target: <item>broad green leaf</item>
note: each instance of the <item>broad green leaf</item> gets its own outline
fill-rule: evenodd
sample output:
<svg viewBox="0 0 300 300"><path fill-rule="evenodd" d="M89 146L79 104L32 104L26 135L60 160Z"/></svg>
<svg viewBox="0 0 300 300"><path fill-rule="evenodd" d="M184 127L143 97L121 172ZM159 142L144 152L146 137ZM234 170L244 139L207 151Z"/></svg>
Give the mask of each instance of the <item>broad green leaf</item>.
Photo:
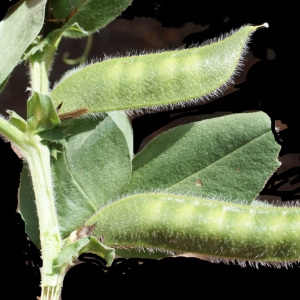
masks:
<svg viewBox="0 0 300 300"><path fill-rule="evenodd" d="M131 158L133 158L134 155L133 150L133 132L131 124L129 119L126 113L122 111L114 111L112 112L108 112L108 115L113 119L117 126L119 126L120 129L123 133L127 141L128 146Z"/></svg>
<svg viewBox="0 0 300 300"><path fill-rule="evenodd" d="M230 201L239 200L250 203L262 189L267 180L280 164L277 158L281 147L275 140L271 128L270 118L262 112L248 113L235 114L201 121L179 126L162 133L151 141L133 160L133 169L132 178L127 191L128 193L161 191L173 193L194 195Z"/></svg>
<svg viewBox="0 0 300 300"><path fill-rule="evenodd" d="M67 136L65 149L62 153L57 155L57 160L53 160L53 178L55 187L56 199L60 229L63 237L65 237L77 228L82 227L85 221L100 208L118 196L129 182L131 174L131 160L127 142L123 133L112 119L108 116L92 116L77 119L73 119L65 121L69 126L65 132Z"/></svg>
<svg viewBox="0 0 300 300"><path fill-rule="evenodd" d="M0 64L0 85L6 80L17 64L20 63L22 55L30 44L34 41L36 37L39 33L43 25L46 0L23 0L12 6L5 17L0 23L0 57L2 58Z"/></svg>
<svg viewBox="0 0 300 300"><path fill-rule="evenodd" d="M298 262L300 255L300 211L299 207L257 206L205 199L200 197L160 193L146 193L124 197L100 210L86 222L86 227L95 223L94 236L102 238L107 246L115 248L117 256L120 252L124 256L132 257L131 250L139 257L148 254L152 258L151 251L155 254L156 250L169 252L169 254L186 252L199 254L214 261L249 261L256 265L260 263L286 266L287 262Z"/></svg>
<svg viewBox="0 0 300 300"><path fill-rule="evenodd" d="M224 88L232 79L243 55L249 38L254 31L261 26L245 26L224 39L211 44L195 48L119 58L105 60L67 73L63 78L54 88L51 94L55 105L65 102L61 112L67 112L86 106L90 112L101 111L123 110L137 108L153 107L184 102L197 98L206 97Z"/></svg>
<svg viewBox="0 0 300 300"><path fill-rule="evenodd" d="M131 159L127 141L123 133L113 120L108 115L89 115L82 118L66 120L53 130L53 138L61 135L56 133L62 131L66 137L65 142L65 147L61 153L57 153L57 158L52 160L53 179L55 188L56 204L60 229L63 238L66 238L74 230L81 227L87 219L103 206L117 198L123 191L130 180L131 172ZM34 196L30 176L26 167L22 173L20 187L20 211L26 223L26 231L35 244L39 245L38 221L36 215L32 213L36 211L34 201ZM47 140L51 140L49 131L46 136Z"/></svg>
<svg viewBox="0 0 300 300"><path fill-rule="evenodd" d="M109 0L111 1L103 0L52 0L50 4L53 12L53 17L58 19L62 19L66 21L65 25L62 28L68 27L76 23L88 34L84 34L83 32L66 31L63 35L72 38L77 38L82 37L95 32L104 27L118 16L131 4L132 0Z"/></svg>
<svg viewBox="0 0 300 300"><path fill-rule="evenodd" d="M70 15L72 15L73 10L75 15L76 11L76 8L80 6L84 1L82 0L72 0L68 1L64 0L50 0L50 5L52 13L54 18L61 20L65 19Z"/></svg>

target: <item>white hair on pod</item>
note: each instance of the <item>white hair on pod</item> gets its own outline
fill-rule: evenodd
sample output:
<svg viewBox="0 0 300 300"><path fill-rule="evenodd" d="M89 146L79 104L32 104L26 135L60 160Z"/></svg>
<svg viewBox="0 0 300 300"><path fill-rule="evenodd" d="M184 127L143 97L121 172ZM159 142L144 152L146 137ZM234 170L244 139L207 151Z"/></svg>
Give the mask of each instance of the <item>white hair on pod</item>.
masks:
<svg viewBox="0 0 300 300"><path fill-rule="evenodd" d="M126 109L125 112L130 116L135 114L154 113L166 110L171 110L181 108L192 105L202 102L203 103L223 95L224 91L234 84L235 78L239 76L243 68L246 55L248 51L248 44L254 32L249 34L246 42L245 42L237 65L232 75L228 78L226 82L219 87L213 91L209 93L198 98L190 99L183 101L171 104L156 105L147 107L139 108L134 108ZM68 71L62 76L60 80L54 83L53 89L61 82L70 76L81 70L86 67L92 64L101 62L106 60L110 60L116 58L124 57L139 56L170 51L177 51L187 49L200 47L204 47L223 40L227 38L236 33L236 32L249 25L250 24L246 24L238 29L232 30L230 32L223 34L216 38L209 39L200 44L194 44L188 47L190 48L184 48L184 46L173 49L141 50L128 51L124 54L117 52L113 55L108 55L104 53L102 59L94 58L89 61L74 68ZM267 22L260 27L268 27Z"/></svg>

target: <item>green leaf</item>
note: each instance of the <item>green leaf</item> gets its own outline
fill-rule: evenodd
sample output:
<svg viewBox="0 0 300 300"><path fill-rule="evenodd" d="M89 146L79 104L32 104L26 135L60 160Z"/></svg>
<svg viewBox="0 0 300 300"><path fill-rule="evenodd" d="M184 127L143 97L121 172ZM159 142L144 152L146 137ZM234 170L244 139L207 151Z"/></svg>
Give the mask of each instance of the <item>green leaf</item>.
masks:
<svg viewBox="0 0 300 300"><path fill-rule="evenodd" d="M277 158L281 147L275 140L271 128L270 118L263 112L236 114L210 119L179 126L162 133L151 141L133 160L133 171L131 181L127 189L127 193L161 191L173 193L194 195L230 201L240 200L250 203L260 192L267 180L280 164Z"/></svg>
<svg viewBox="0 0 300 300"><path fill-rule="evenodd" d="M95 237L87 236L78 240L64 248L59 254L57 258L53 263L55 267L59 270L64 267L72 266L74 260L79 257L83 253L93 253L105 259L109 267L112 263L115 255L115 250L106 246L102 243L98 241Z"/></svg>
<svg viewBox="0 0 300 300"><path fill-rule="evenodd" d="M11 110L7 110L6 112L10 115L9 122L21 131L24 132L27 130L27 122L20 116L15 112Z"/></svg>
<svg viewBox="0 0 300 300"><path fill-rule="evenodd" d="M52 159L52 168L56 199L56 205L61 235L64 239L74 230L83 226L84 222L99 209L104 206L109 202L115 200L123 191L130 180L131 172L131 159L127 141L122 131L116 123L108 115L88 115L83 118L71 119L65 121L51 131L51 130L40 135L46 138L46 141L55 142L55 137L58 137L59 143L63 133L65 137L64 147L61 151L56 153L56 159ZM22 216L26 223L26 232L37 246L39 245L38 219L35 213L34 193L33 191L29 172L25 165L21 176L20 191L20 209Z"/></svg>
<svg viewBox="0 0 300 300"><path fill-rule="evenodd" d="M131 160L127 142L122 131L110 117L106 115L100 116L88 115L83 118L73 119L63 122L63 126L70 126L64 131L67 136L65 150L57 155L57 159L53 161L52 166L56 197L56 203L61 233L64 238L77 228L82 227L85 221L100 208L117 197L124 190L130 179L131 173Z"/></svg>
<svg viewBox="0 0 300 300"><path fill-rule="evenodd" d="M34 92L32 96L27 103L27 116L28 130L32 132L37 133L52 129L53 128L60 123L56 110L53 105L51 98L47 95L41 94Z"/></svg>
<svg viewBox="0 0 300 300"><path fill-rule="evenodd" d="M132 128L131 123L127 115L122 111L115 111L111 112L108 112L108 114L113 120L123 133L127 141L128 146L131 158L133 158L134 154L133 149L133 132Z"/></svg>
<svg viewBox="0 0 300 300"><path fill-rule="evenodd" d="M23 54L29 45L33 42L43 26L46 0L24 0L19 2L10 8L5 18L0 23L0 57L2 58L0 64L0 85L6 80L17 64L19 64Z"/></svg>
<svg viewBox="0 0 300 300"><path fill-rule="evenodd" d="M25 222L25 231L37 248L41 247L40 246L40 240L39 223L35 201L35 196L33 191L31 178L29 168L27 163L24 163L23 166L20 181L19 194L20 204L20 213L22 217Z"/></svg>
<svg viewBox="0 0 300 300"><path fill-rule="evenodd" d="M70 15L72 15L72 12L76 13L76 8L79 7L83 0L72 0L68 1L64 0L50 0L50 5L53 16L55 18L59 20L61 20L65 19Z"/></svg>
<svg viewBox="0 0 300 300"><path fill-rule="evenodd" d="M170 254L186 252L200 254L213 261L252 261L254 265L263 264L273 264L278 267L281 262L283 266L290 262L298 262L300 254L299 236L300 232L300 207L257 206L218 201L191 196L160 193L146 193L124 197L100 210L86 222L86 227L95 223L94 236L103 238L106 245L115 248L117 256L121 250L122 256L131 257L131 250L139 257L138 249L142 256L148 254L151 259L151 251L155 254L157 250L161 252L165 251Z"/></svg>
<svg viewBox="0 0 300 300"><path fill-rule="evenodd" d="M54 103L58 105L63 102L62 113L78 109L80 107L87 107L90 112L118 110L151 107L174 104L212 95L224 88L232 79L243 55L250 36L259 27L251 26L244 26L233 34L222 40L202 47L151 54L110 59L67 73L63 78L54 88L51 93Z"/></svg>
<svg viewBox="0 0 300 300"><path fill-rule="evenodd" d="M107 263L107 264L109 267L112 263L115 257L115 251L114 249L109 247L102 243L94 237L90 237L89 243L83 248L82 249L80 254L85 253L93 253L105 259Z"/></svg>
<svg viewBox="0 0 300 300"><path fill-rule="evenodd" d="M62 28L68 27L76 23L85 31L88 33L86 35L83 32L65 31L64 36L72 38L77 38L82 37L95 32L104 27L118 16L131 4L132 0L109 0L111 1L103 0L51 0L51 6L54 18L67 20L65 24Z"/></svg>

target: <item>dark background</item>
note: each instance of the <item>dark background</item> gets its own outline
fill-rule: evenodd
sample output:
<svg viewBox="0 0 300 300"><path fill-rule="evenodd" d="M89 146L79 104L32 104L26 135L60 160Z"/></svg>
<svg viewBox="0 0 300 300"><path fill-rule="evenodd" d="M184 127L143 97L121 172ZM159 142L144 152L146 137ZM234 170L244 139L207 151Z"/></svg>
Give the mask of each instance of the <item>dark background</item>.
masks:
<svg viewBox="0 0 300 300"><path fill-rule="evenodd" d="M249 23L256 25L268 22L270 27L256 32L249 46L250 51L246 61L244 70L236 80L236 85L231 87L224 95L212 101L173 111L164 111L135 116L132 121L135 137L135 151L138 150L143 140L163 126L182 117L219 112L232 113L253 110L262 110L271 117L274 127L280 128L274 134L282 149L280 154L281 166L270 179L258 198L270 200L274 199L284 203L297 202L299 195L299 116L295 92L296 84L296 59L293 53L293 41L286 36L296 35L295 28L292 23L291 12L297 8L273 2L254 1L242 4L226 2L203 2L187 0L180 2L170 1L134 0L132 5L116 20L94 35L93 45L89 58L101 58L104 53L109 55L124 54L128 51L143 50L170 49L198 44ZM84 294L83 299L97 299L101 296L123 297L166 296L206 297L207 292L211 296L255 296L259 293L262 296L280 295L283 290L285 298L298 286L292 282L300 275L298 265L288 269L242 267L231 264L214 264L194 258L169 258L161 260L117 259L111 268L106 269L99 258L91 255L83 255L80 263L71 269L64 280L63 300L79 298ZM2 265L9 299L35 299L39 292L39 267L42 263L37 249L31 244L24 230L24 223L16 211L18 186L22 163L11 149L9 144L0 139L2 177L1 182L2 215L4 231ZM20 64L14 71L10 80L4 91L0 95L0 113L5 115L5 109L12 109L26 117L26 108L28 77L25 64ZM70 66L61 63L63 54L70 51L70 57L75 58L81 55L84 49L86 40L66 40L61 43L54 65L50 80L54 83ZM18 1L4 1L0 10L0 18L4 16L6 11L5 7Z"/></svg>

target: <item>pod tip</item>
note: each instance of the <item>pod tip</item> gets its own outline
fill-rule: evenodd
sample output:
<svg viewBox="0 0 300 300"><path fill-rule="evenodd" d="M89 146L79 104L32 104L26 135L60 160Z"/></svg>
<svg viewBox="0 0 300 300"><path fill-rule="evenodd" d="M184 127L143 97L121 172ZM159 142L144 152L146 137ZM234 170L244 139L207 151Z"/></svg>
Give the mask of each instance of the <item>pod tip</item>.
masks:
<svg viewBox="0 0 300 300"><path fill-rule="evenodd" d="M266 22L262 24L262 27L269 28L269 24Z"/></svg>
<svg viewBox="0 0 300 300"><path fill-rule="evenodd" d="M268 28L269 27L269 23L266 22L262 24L254 27L257 29L264 28Z"/></svg>

